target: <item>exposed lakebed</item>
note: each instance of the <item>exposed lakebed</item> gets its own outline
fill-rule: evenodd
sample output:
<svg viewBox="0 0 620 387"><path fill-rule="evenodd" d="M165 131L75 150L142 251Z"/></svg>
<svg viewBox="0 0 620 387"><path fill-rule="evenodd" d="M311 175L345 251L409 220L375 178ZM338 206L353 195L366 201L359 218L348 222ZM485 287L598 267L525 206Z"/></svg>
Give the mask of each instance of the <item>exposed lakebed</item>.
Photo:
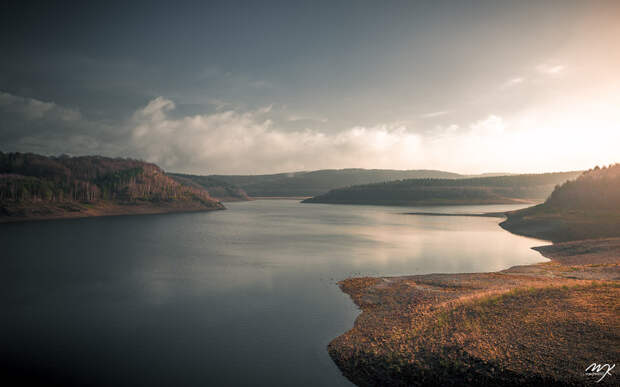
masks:
<svg viewBox="0 0 620 387"><path fill-rule="evenodd" d="M2 365L14 374L23 370L70 384L123 385L350 385L326 353L327 342L351 328L359 310L335 283L350 276L385 276L435 273L488 272L546 260L530 247L546 243L514 235L500 229L497 218L408 216L402 212L467 213L498 212L525 207L505 205L427 207L423 208L304 204L287 200L263 200L227 204L229 211L78 219L0 225L0 242L2 246L1 295L5 311L0 332Z"/></svg>

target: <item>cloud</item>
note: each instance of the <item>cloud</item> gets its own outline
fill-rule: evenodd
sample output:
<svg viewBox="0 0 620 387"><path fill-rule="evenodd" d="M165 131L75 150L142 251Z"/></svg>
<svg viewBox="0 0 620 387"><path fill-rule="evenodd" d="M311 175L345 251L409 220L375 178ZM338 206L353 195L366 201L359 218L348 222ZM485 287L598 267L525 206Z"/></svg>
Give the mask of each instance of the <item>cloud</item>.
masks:
<svg viewBox="0 0 620 387"><path fill-rule="evenodd" d="M71 153L76 154L111 153L122 151L124 142L121 138L124 133L118 127L85 119L81 113L77 110L61 106L55 103L19 96L6 92L0 91L0 143L3 151L10 151L33 152L49 154Z"/></svg>
<svg viewBox="0 0 620 387"><path fill-rule="evenodd" d="M234 105L231 103L220 99L214 98L207 98L207 103L214 106L217 110L221 110L231 106Z"/></svg>
<svg viewBox="0 0 620 387"><path fill-rule="evenodd" d="M361 125L331 131L314 128L296 130L270 117L278 115L269 107L248 111L228 108L206 114L180 115L173 100L162 97L154 98L133 113L129 119L111 124L89 119L55 103L20 97L7 93L0 93L0 142L4 151L27 151L48 154L94 154L140 158L157 163L166 170L199 174L220 173L248 174L350 167L408 169L439 169L465 173L492 171L531 171L576 169L618 161L616 144L620 143L620 113L617 109L620 99L618 93L583 99L555 100L553 105L541 106L512 115L487 114L473 121L428 128L401 123L387 123L367 126Z"/></svg>
<svg viewBox="0 0 620 387"><path fill-rule="evenodd" d="M557 75L563 72L564 71L566 67L564 65L554 64L548 64L544 63L542 64L541 64L536 67L537 71L543 74L550 75Z"/></svg>
<svg viewBox="0 0 620 387"><path fill-rule="evenodd" d="M470 125L471 131L470 135L483 136L487 136L500 135L504 132L506 128L506 124L503 118L496 115L490 115L485 118L475 122Z"/></svg>
<svg viewBox="0 0 620 387"><path fill-rule="evenodd" d="M135 152L145 159L159 163L167 169L200 173L256 173L277 171L360 166L372 168L383 167L403 162L410 151L419 145L419 136L408 132L404 127L385 125L368 128L361 126L335 133L329 133L313 130L289 131L276 128L271 120L264 118L265 109L241 113L232 110L214 113L174 118L168 114L174 107L173 101L157 97L133 115L132 143Z"/></svg>
<svg viewBox="0 0 620 387"><path fill-rule="evenodd" d="M257 112L261 114L266 114L271 112L273 108L273 104L271 104L269 105L258 109Z"/></svg>
<svg viewBox="0 0 620 387"><path fill-rule="evenodd" d="M19 115L27 119L32 120L47 118L58 119L64 121L76 121L82 118L79 111L62 107L52 102L46 102L35 99L17 96L12 94L0 91L0 111L6 113Z"/></svg>
<svg viewBox="0 0 620 387"><path fill-rule="evenodd" d="M291 122L306 121L324 123L328 122L328 119L323 117L317 117L300 115L292 114L293 115L289 115L286 119Z"/></svg>
<svg viewBox="0 0 620 387"><path fill-rule="evenodd" d="M138 120L156 121L160 121L165 118L166 112L174 109L177 107L173 101L166 99L162 97L157 97L149 102L146 107L139 110L134 113L134 120Z"/></svg>
<svg viewBox="0 0 620 387"><path fill-rule="evenodd" d="M502 84L502 88L509 88L522 84L525 80L525 78L521 77L516 77L508 80Z"/></svg>
<svg viewBox="0 0 620 387"><path fill-rule="evenodd" d="M490 114L464 125L452 124L444 127L438 126L431 131L423 131L401 124L384 124L369 126L357 126L333 132L313 129L295 130L280 127L258 110L242 113L233 110L175 118L171 111L172 101L158 98L150 103L134 116L132 134L133 154L157 163L168 170L201 174L218 173L249 174L350 167L408 169L439 169L464 173L475 173L489 171L529 171L577 169L588 167L592 158L591 149L600 149L601 164L613 161L614 150L606 144L614 132L600 125L588 132L579 129L589 125L581 120L578 127L571 123L575 117L566 117L562 107L557 114L541 113L526 113L512 117ZM154 111L153 107L159 107L160 111Z"/></svg>
<svg viewBox="0 0 620 387"><path fill-rule="evenodd" d="M420 118L433 118L446 115L450 113L449 111L434 111L436 112L432 112L420 115Z"/></svg>

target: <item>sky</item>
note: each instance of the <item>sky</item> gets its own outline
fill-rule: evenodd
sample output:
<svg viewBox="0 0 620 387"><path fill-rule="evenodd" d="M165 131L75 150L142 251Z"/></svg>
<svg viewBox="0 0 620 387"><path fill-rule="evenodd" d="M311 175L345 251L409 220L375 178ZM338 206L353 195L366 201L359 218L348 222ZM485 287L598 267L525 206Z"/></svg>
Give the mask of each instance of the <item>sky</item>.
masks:
<svg viewBox="0 0 620 387"><path fill-rule="evenodd" d="M620 1L329 1L99 2L8 1L0 5L0 151L80 155L95 154L145 159L169 171L202 174L252 174L337 168L438 169L461 173L567 171L620 162Z"/></svg>

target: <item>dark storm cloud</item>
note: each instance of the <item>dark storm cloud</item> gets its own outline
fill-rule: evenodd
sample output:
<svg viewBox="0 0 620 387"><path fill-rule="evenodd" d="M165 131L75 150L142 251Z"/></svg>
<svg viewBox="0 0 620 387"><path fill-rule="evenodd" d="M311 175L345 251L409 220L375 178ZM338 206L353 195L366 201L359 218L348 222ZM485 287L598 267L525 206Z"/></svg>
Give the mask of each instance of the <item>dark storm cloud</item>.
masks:
<svg viewBox="0 0 620 387"><path fill-rule="evenodd" d="M127 132L114 126L110 126L103 122L96 122L85 119L78 110L62 107L53 102L49 102L23 97L0 91L0 116L2 120L0 127L0 140L3 150L10 150L26 152L36 152L45 154L76 153L84 154L91 153L102 153L106 154L122 152L125 148L123 139L127 137Z"/></svg>

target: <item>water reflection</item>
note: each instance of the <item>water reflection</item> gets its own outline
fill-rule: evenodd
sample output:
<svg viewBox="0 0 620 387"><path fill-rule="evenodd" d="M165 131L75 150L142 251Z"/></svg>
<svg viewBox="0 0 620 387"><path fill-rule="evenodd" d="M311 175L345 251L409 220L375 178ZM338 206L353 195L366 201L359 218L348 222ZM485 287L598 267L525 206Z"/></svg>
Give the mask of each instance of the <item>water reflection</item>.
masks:
<svg viewBox="0 0 620 387"><path fill-rule="evenodd" d="M31 373L36 370L41 379L57 379L63 384L132 385L349 385L326 354L325 345L334 337L350 328L358 311L334 282L352 275L394 275L445 272L491 271L544 260L529 248L542 242L510 235L497 226L498 219L474 217L421 217L401 214L421 209L303 204L292 201L257 201L228 204L229 210L211 213L118 217L0 225L0 240L4 253L0 275L1 297L7 317L0 322L1 360L5 371L15 374L25 367ZM505 206L423 208L431 212L481 212L502 210Z"/></svg>

